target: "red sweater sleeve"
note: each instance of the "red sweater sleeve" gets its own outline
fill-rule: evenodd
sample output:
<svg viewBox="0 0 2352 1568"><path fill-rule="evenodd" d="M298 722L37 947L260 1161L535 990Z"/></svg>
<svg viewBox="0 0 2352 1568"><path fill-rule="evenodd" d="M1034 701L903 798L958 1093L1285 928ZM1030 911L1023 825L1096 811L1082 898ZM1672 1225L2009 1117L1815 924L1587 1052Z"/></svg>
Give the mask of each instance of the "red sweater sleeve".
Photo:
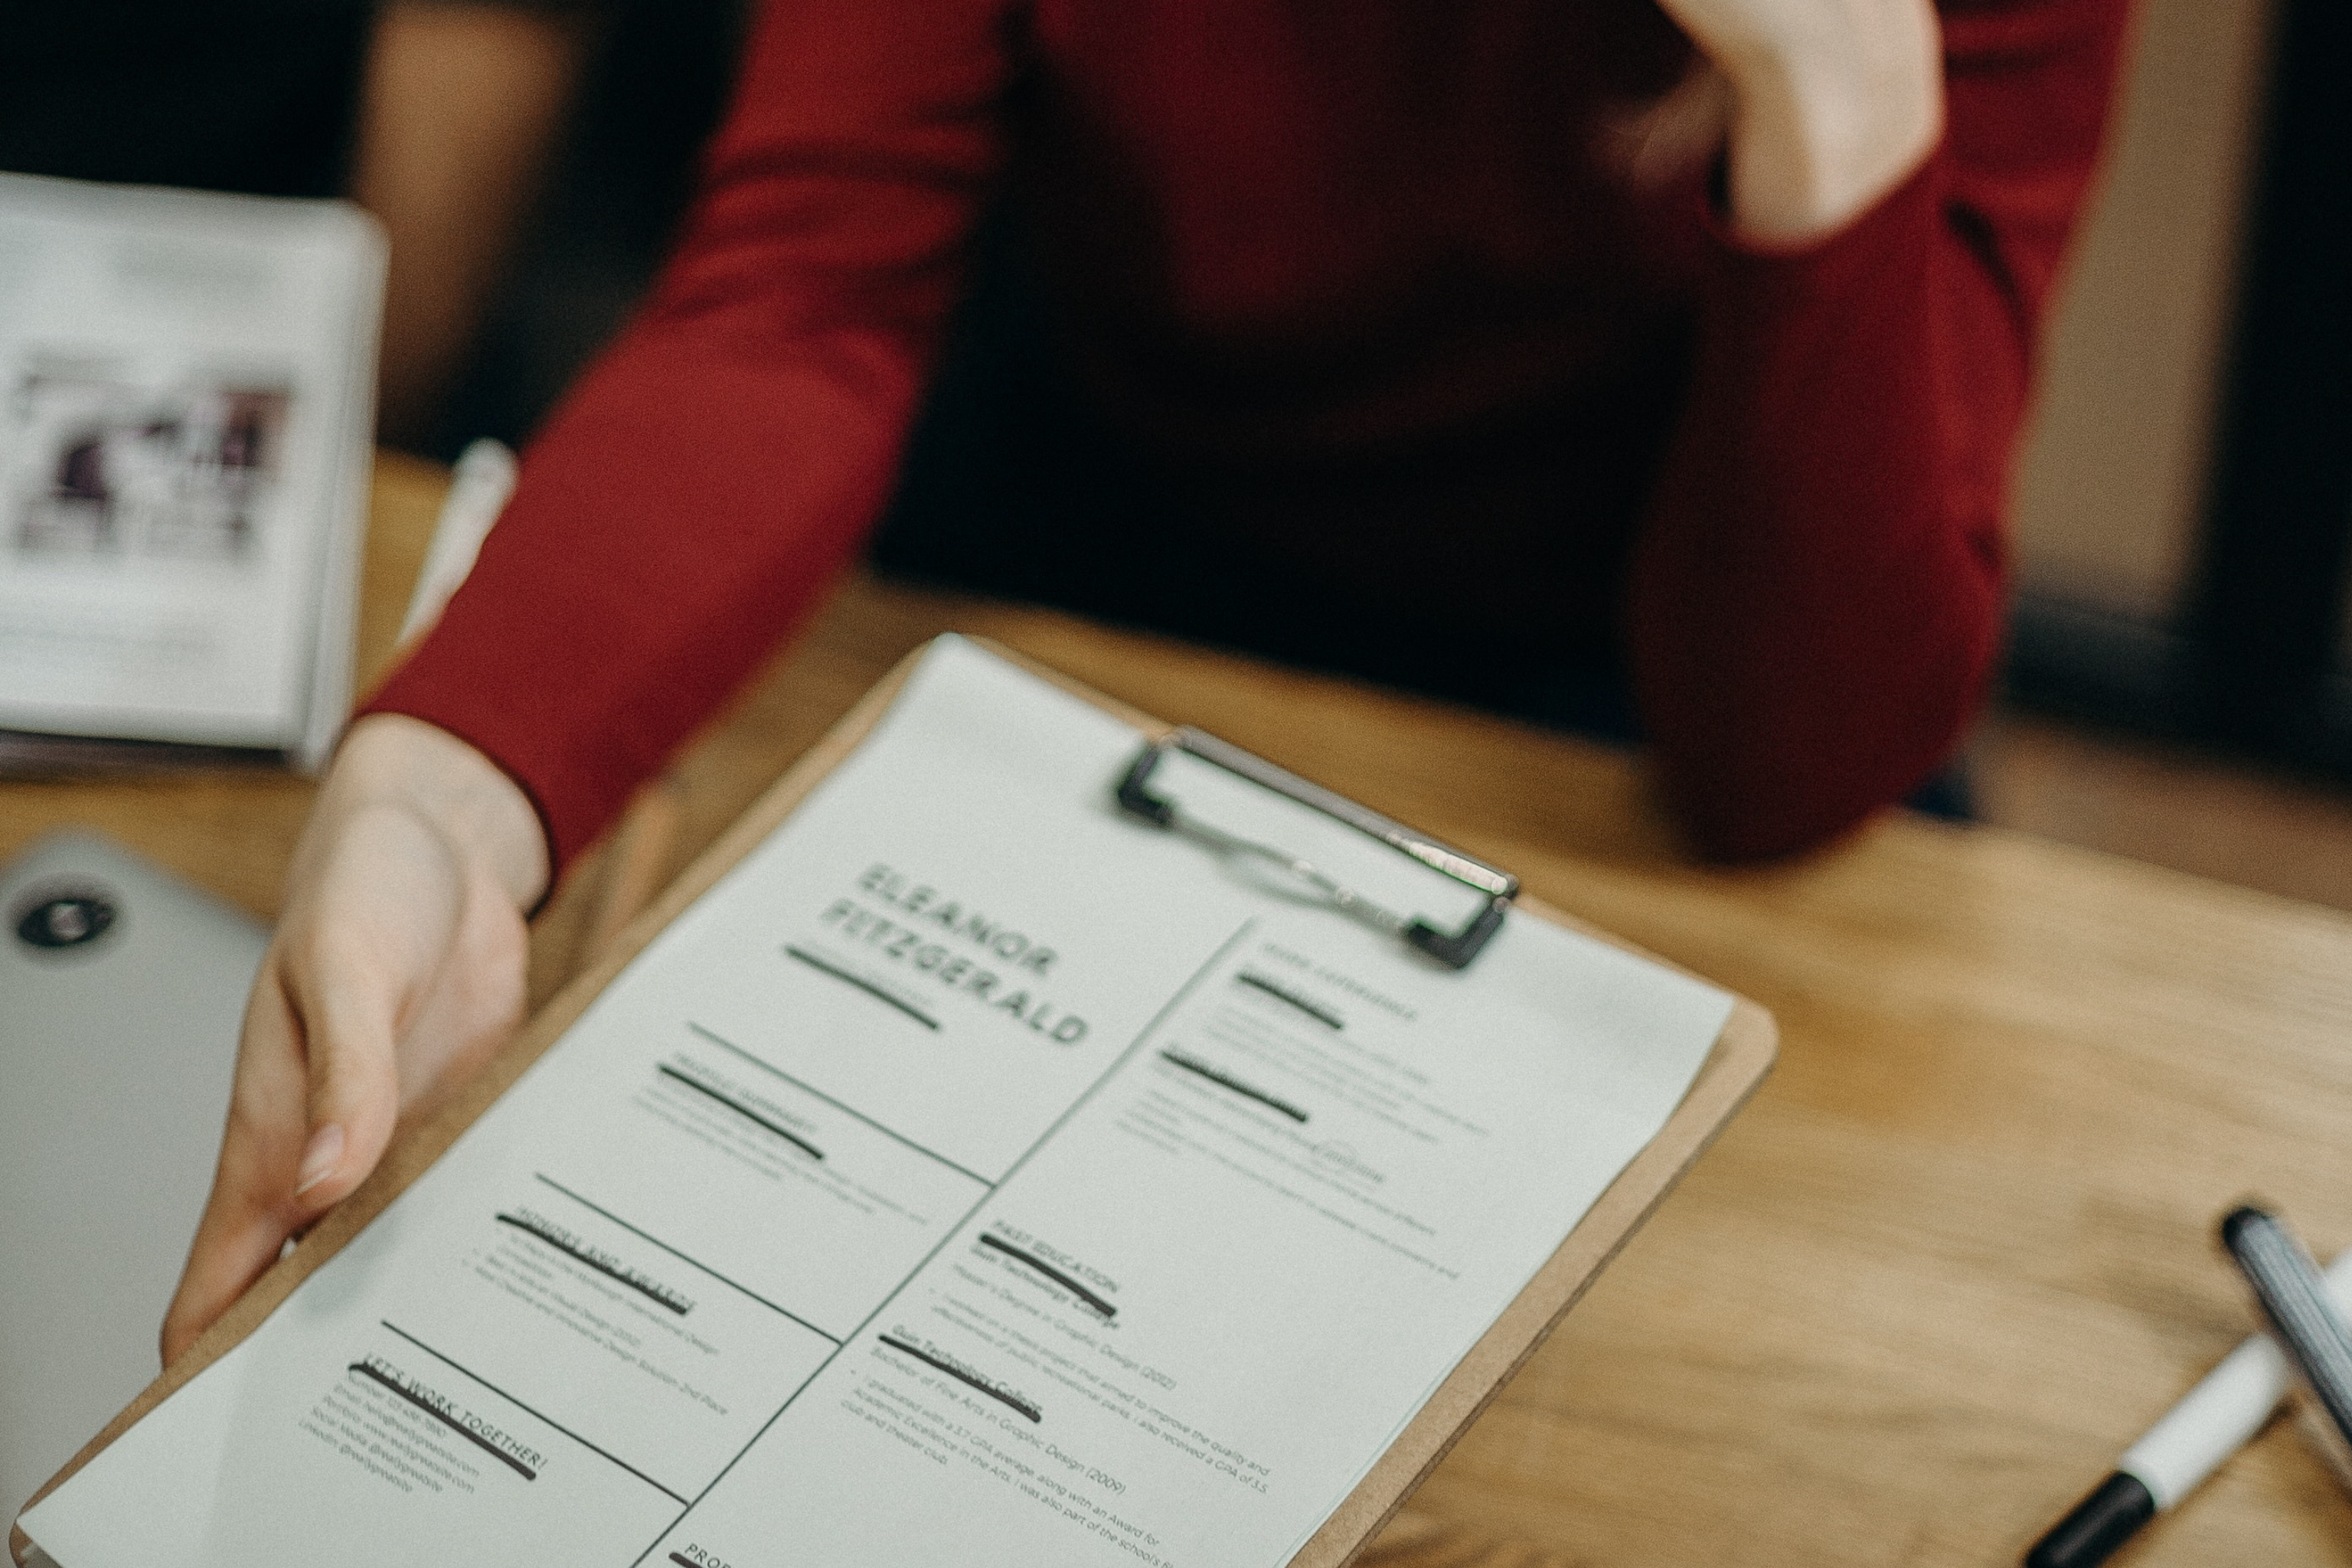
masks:
<svg viewBox="0 0 2352 1568"><path fill-rule="evenodd" d="M468 740L507 769L535 801L559 864L578 851L795 622L859 542L886 499L912 409L961 279L964 244L1002 157L994 110L1007 72L1002 0L770 0L748 47L739 100L709 157L701 201L651 303L560 406L527 456L517 492L435 631L363 710L413 714Z"/></svg>
<svg viewBox="0 0 2352 1568"><path fill-rule="evenodd" d="M2008 0L1945 6L1948 130L1939 148L1908 183L1822 246L1796 254L1759 254L1717 234L1702 299L1694 388L1631 567L1627 626L1634 681L1662 785L1706 852L1734 860L1781 855L1829 838L1910 791L1948 760L1980 700L1998 648L2005 565L2001 523L2010 451L2026 402L2033 334L2096 153L2128 0Z"/></svg>

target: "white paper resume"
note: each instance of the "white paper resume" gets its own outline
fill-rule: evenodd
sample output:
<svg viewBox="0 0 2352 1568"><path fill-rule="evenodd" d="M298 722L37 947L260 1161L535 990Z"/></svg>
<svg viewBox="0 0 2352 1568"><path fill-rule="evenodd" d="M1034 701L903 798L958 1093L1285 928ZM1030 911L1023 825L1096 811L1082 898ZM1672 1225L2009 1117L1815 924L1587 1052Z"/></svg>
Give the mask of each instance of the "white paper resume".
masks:
<svg viewBox="0 0 2352 1568"><path fill-rule="evenodd" d="M1197 845L1122 817L1108 789L1139 738L1111 717L952 637L936 644L871 736L776 832L668 929L452 1150L262 1324L22 1521L60 1568L451 1563L897 1568L911 1563L1276 1568L1314 1532L1679 1101L1730 1010L1727 994L1532 918L1511 919L1468 972L1442 971L1387 935L1246 880Z"/></svg>

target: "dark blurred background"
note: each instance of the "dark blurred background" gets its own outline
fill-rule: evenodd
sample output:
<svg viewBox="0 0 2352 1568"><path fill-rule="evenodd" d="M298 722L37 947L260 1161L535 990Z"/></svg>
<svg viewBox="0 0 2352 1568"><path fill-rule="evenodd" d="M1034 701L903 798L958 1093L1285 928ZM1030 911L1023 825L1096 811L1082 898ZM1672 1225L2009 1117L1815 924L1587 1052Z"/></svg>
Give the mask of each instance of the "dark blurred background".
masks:
<svg viewBox="0 0 2352 1568"><path fill-rule="evenodd" d="M2020 455L2015 490L2018 584L2004 702L1979 748L1985 813L2052 834L2352 908L2352 831L2341 803L2352 784L2352 9L2328 0L2145 0L2102 183L2045 348L2036 416Z"/></svg>
<svg viewBox="0 0 2352 1568"><path fill-rule="evenodd" d="M413 439L418 450L446 459L476 436L489 436L519 447L583 364L621 323L661 262L672 230L692 193L697 154L725 107L748 0L625 0L607 16L589 52L578 100L553 154L536 219L523 234L504 279L492 297L470 356L454 377L442 409Z"/></svg>

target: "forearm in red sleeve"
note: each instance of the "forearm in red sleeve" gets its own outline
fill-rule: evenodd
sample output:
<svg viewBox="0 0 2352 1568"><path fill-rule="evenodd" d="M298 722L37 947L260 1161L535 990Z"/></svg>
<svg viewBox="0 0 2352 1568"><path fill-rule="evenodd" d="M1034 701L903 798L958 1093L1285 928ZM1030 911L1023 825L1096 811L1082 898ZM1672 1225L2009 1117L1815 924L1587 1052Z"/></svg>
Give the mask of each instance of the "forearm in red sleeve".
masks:
<svg viewBox="0 0 2352 1568"><path fill-rule="evenodd" d="M853 7L775 0L755 30L735 109L709 154L705 187L680 247L646 310L566 398L526 455L518 490L433 633L366 706L439 724L486 752L531 795L560 864L591 840L685 735L709 716L803 613L856 546L886 500L908 423L961 275L961 249L999 157L993 110L1003 74L995 0L862 0Z"/></svg>
<svg viewBox="0 0 2352 1568"><path fill-rule="evenodd" d="M1706 852L1728 860L1776 857L1825 841L1910 791L1948 761L1980 700L1998 650L2003 594L2003 503L2011 450L2026 401L2034 331L2096 153L2126 0L2013 0L1945 8L1948 124L1944 142L1915 176L1837 236L1801 254L1764 255L1719 237L1702 305L1693 392L1633 563L1626 619L1635 684L1661 784Z"/></svg>

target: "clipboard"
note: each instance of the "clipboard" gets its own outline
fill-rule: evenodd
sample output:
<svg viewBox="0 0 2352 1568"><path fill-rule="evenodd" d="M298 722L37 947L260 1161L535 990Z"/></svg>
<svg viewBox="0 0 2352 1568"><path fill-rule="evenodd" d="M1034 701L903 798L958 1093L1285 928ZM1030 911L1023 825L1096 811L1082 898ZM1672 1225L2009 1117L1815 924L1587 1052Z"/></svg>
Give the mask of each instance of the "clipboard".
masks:
<svg viewBox="0 0 2352 1568"><path fill-rule="evenodd" d="M1726 1022L1680 1103L1291 1562L1286 1568L1341 1568L1375 1537L1763 1080L1777 1054L1777 1026L1763 1007L1737 994ZM26 1503L26 1510L47 1496L161 1403L252 1332L310 1275L373 1221L584 1013L643 948L789 818L817 784L858 748L894 700L924 653L921 647L906 657L637 918L594 963L571 982L437 1115L400 1133L369 1180L320 1222L196 1342ZM1139 757L1116 788L1126 810L1171 828L1189 827L1216 849L1288 859L1274 847L1231 840L1210 824L1186 824L1150 789L1154 758L1181 749L1344 822L1486 895L1485 909L1459 931L1445 931L1384 910L1399 937L1456 969L1472 964L1484 940L1506 919L1544 920L1678 972L1688 973L1522 894L1516 879L1211 737L1159 721L984 638L974 645L1115 718L1138 731ZM12 1519L11 1558L23 1565L33 1544ZM1316 890L1345 910L1348 904L1320 886Z"/></svg>

